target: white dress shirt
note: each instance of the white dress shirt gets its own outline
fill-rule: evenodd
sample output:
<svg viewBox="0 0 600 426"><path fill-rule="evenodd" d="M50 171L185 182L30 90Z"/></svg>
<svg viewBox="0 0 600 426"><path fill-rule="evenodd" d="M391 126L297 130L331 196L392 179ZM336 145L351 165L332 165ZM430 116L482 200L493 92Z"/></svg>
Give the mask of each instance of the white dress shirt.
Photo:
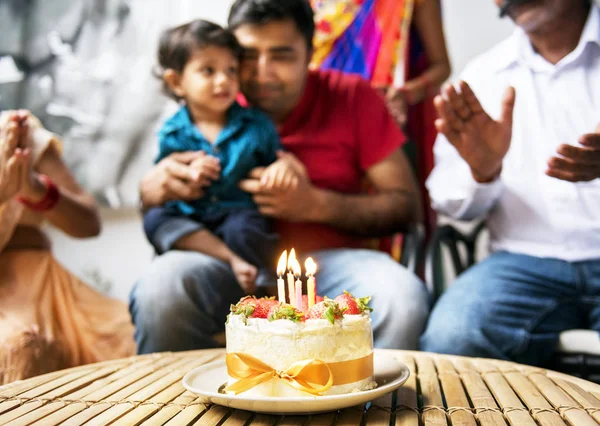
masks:
<svg viewBox="0 0 600 426"><path fill-rule="evenodd" d="M541 257L557 258L572 262L600 258L600 179L581 183L571 183L546 176L547 163L561 144L579 145L578 138L587 133L593 133L600 122L600 11L598 5L593 5L579 43L575 50L554 66L534 51L525 32L518 28L511 37L477 58L468 65L462 77L471 86L486 112L495 119L499 119L503 94L509 85L516 89L513 132L510 149L504 160L501 176L490 184L479 184L473 179L469 167L443 135L439 135L434 148L436 165L427 182L433 206L437 211L453 218L467 220L485 216L490 233L490 251L506 251Z"/></svg>

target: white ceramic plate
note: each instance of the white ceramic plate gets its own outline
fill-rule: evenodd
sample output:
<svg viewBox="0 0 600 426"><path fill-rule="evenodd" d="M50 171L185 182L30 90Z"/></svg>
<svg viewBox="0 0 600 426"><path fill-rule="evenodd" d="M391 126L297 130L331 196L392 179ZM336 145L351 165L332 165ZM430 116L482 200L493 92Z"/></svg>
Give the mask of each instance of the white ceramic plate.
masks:
<svg viewBox="0 0 600 426"><path fill-rule="evenodd" d="M391 352L374 350L374 374L378 387L372 390L339 395L308 397L262 397L221 394L218 390L227 380L226 366L224 358L220 360L198 367L188 373L183 379L183 386L190 391L202 397L205 402L254 412L274 414L306 414L333 411L369 402L382 396L398 388L405 383L410 374L408 367L396 358Z"/></svg>

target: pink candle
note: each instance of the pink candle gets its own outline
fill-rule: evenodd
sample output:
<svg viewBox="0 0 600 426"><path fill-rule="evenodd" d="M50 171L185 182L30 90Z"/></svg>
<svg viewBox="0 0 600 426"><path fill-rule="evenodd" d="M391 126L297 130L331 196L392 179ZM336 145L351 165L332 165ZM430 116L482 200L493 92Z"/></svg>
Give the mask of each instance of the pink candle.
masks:
<svg viewBox="0 0 600 426"><path fill-rule="evenodd" d="M307 285L308 301L308 305L309 309L316 304L316 281L314 275L317 269L317 266L313 259L309 257L305 262L306 275L308 276Z"/></svg>
<svg viewBox="0 0 600 426"><path fill-rule="evenodd" d="M301 269L300 265L298 261L294 255L294 259L288 260L288 265L296 278L295 289L295 297L290 291L290 301L296 308L301 309L302 307L302 284L300 280L301 273ZM288 274L288 280L290 279Z"/></svg>
<svg viewBox="0 0 600 426"><path fill-rule="evenodd" d="M300 279L298 278L295 283L296 297L296 301L295 306L299 309L303 308L302 307L302 283Z"/></svg>

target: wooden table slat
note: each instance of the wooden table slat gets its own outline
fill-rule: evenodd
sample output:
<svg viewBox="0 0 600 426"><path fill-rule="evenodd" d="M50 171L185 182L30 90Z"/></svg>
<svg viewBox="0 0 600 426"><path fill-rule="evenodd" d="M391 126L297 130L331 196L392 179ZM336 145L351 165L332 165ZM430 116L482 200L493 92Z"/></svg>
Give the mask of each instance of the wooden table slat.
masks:
<svg viewBox="0 0 600 426"><path fill-rule="evenodd" d="M0 424L9 426L40 425L104 425L185 426L198 425L221 426L323 426L335 425L376 426L408 425L520 426L555 425L587 426L600 425L600 386L558 373L508 362L402 351L387 351L408 366L411 371L408 381L396 392L385 395L367 404L335 412L309 416L274 416L248 412L226 407L205 405L202 399L184 389L181 383L182 376L194 367L223 356L222 349L190 352L154 354L107 362L53 373L0 387Z"/></svg>
<svg viewBox="0 0 600 426"><path fill-rule="evenodd" d="M402 387L398 389L397 394L395 410L395 424L401 426L419 426L417 375L415 362L413 356L406 354L402 354L397 358L407 365L410 371L410 375L407 381Z"/></svg>
<svg viewBox="0 0 600 426"><path fill-rule="evenodd" d="M96 403L89 407L84 403L80 403L79 408L81 408L75 416L68 418L65 425L78 425L88 421L110 409L113 405L112 401L124 401L127 399L134 399L138 396L138 393L156 381L170 374L168 370L158 369L150 374L146 371L142 371L142 377L138 380L134 381L115 393L111 393L107 398L101 398L107 403ZM188 361L187 359L167 358L163 361L168 368L175 368L180 365L183 367ZM88 397L93 401L96 401L97 394L93 394ZM133 404L126 404L131 408L133 408ZM114 392L114 389L109 390Z"/></svg>
<svg viewBox="0 0 600 426"><path fill-rule="evenodd" d="M533 383L525 375L520 372L505 372L504 375L512 388L526 405L532 415L538 422L541 426L563 426L565 423L559 413L553 411L551 405L537 389Z"/></svg>
<svg viewBox="0 0 600 426"><path fill-rule="evenodd" d="M563 379L555 379L553 380L566 392L583 407L590 412L591 416L600 424L600 401L590 393L586 391L576 384L567 381Z"/></svg>
<svg viewBox="0 0 600 426"><path fill-rule="evenodd" d="M309 426L332 426L336 423L337 415L336 411L331 413L328 413L316 415L311 416L309 422L306 424Z"/></svg>
<svg viewBox="0 0 600 426"><path fill-rule="evenodd" d="M449 409L450 418L452 425L473 426L477 426L477 423L471 410L471 406L466 394L460 377L456 371L451 359L441 358L436 358L435 363L438 373L438 377L441 383L442 391L447 405Z"/></svg>
<svg viewBox="0 0 600 426"><path fill-rule="evenodd" d="M489 360L478 360L475 364L477 369L480 373L489 390L494 397L497 403L504 411L506 419L511 426L537 426L536 422L527 410L506 379L499 369Z"/></svg>
<svg viewBox="0 0 600 426"><path fill-rule="evenodd" d="M205 412L194 424L194 426L216 426L220 424L223 419L229 416L233 409L215 405Z"/></svg>
<svg viewBox="0 0 600 426"><path fill-rule="evenodd" d="M390 410L372 406L365 415L366 417L366 424L373 426L389 426L391 419L392 415Z"/></svg>
<svg viewBox="0 0 600 426"><path fill-rule="evenodd" d="M207 411L209 407L204 404L202 404L200 399L197 399L193 404L189 405L180 412L166 423L165 422L165 426L187 426L191 424L196 419L200 417L203 413Z"/></svg>
<svg viewBox="0 0 600 426"><path fill-rule="evenodd" d="M503 415L498 410L498 405L490 391L473 364L469 360L461 359L454 360L454 365L461 378L463 385L476 414L476 418L481 426L506 426L506 422ZM534 422L529 426L535 426Z"/></svg>
<svg viewBox="0 0 600 426"><path fill-rule="evenodd" d="M225 421L221 426L243 426L253 417L254 413L246 411L240 410L235 410Z"/></svg>
<svg viewBox="0 0 600 426"><path fill-rule="evenodd" d="M445 409L442 398L442 393L434 363L432 357L428 356L423 356L416 359L418 379L420 385L422 400L422 420L425 425L447 425Z"/></svg>
<svg viewBox="0 0 600 426"><path fill-rule="evenodd" d="M259 414L254 417L252 422L252 426L273 426L276 422L280 420L281 416L270 416L262 414Z"/></svg>
<svg viewBox="0 0 600 426"><path fill-rule="evenodd" d="M177 397L183 394L184 390L180 382L176 382L152 398L149 404L144 404L136 407L113 424L115 426L132 426L141 424L142 422L161 410L165 403L167 403L173 400Z"/></svg>
<svg viewBox="0 0 600 426"><path fill-rule="evenodd" d="M119 403L109 408L101 414L89 421L88 426L99 426L108 422L112 422L120 418L127 413L135 408L139 401L151 401L153 397L172 385L181 386L180 382L184 372L177 370L180 368L191 369L203 364L203 360L198 360L192 364L186 358L172 365L174 370L150 383L127 398Z"/></svg>
<svg viewBox="0 0 600 426"><path fill-rule="evenodd" d="M172 401L172 404L164 407L143 423L144 426L160 426L165 424L186 407L197 400L197 396L186 390L184 393L180 395Z"/></svg>
<svg viewBox="0 0 600 426"><path fill-rule="evenodd" d="M308 416L292 415L285 415L277 424L277 426L302 426L308 422L309 418Z"/></svg>
<svg viewBox="0 0 600 426"><path fill-rule="evenodd" d="M65 397L69 399L73 399L71 392L95 381L101 378L105 377L114 372L114 367L110 367L105 369L100 369L76 380L72 382L68 383L41 396L39 401L30 401L23 404L17 408L10 411L0 416L0 424L4 425L9 423L13 426L24 425L29 425L41 417L47 410L42 411L42 407L48 403L46 400L55 399ZM79 392L73 392L74 395Z"/></svg>
<svg viewBox="0 0 600 426"><path fill-rule="evenodd" d="M162 409L143 422L143 426L161 426L165 424L175 417L179 413L182 411L179 407L173 406L167 406Z"/></svg>
<svg viewBox="0 0 600 426"><path fill-rule="evenodd" d="M391 392L383 396L372 401L371 400L372 405L380 408L384 408L389 410L392 411L394 407L393 406L393 401L396 397L396 392Z"/></svg>
<svg viewBox="0 0 600 426"><path fill-rule="evenodd" d="M532 374L528 376L531 381L558 412L562 414L564 418L572 424L584 426L597 426L596 422L576 401L563 391L560 387L544 374Z"/></svg>
<svg viewBox="0 0 600 426"><path fill-rule="evenodd" d="M93 383L89 386L71 395L69 399L76 400L78 399L92 401L102 400L114 394L128 384L132 384L152 372L156 368L164 365L168 365L167 359L163 359L161 363L156 363L156 360L147 358L142 360L140 366L134 365L130 365L108 377ZM43 419L44 425L58 425L80 412L84 410L87 406L85 402L67 404L60 402L51 402L35 412L37 419ZM145 367L151 363L154 367Z"/></svg>
<svg viewBox="0 0 600 426"><path fill-rule="evenodd" d="M362 424L364 413L364 409L360 407L354 407L346 409L340 411L337 417L336 426L359 426Z"/></svg>

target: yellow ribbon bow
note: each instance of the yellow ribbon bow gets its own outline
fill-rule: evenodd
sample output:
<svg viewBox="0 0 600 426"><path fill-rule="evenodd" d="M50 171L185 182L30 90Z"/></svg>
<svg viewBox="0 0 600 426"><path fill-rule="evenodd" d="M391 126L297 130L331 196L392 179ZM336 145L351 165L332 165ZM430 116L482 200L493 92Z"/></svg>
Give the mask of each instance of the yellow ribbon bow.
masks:
<svg viewBox="0 0 600 426"><path fill-rule="evenodd" d="M327 364L322 361L313 359L297 362L293 364L285 371L278 371L254 357L243 353L230 353L225 357L229 375L239 381L228 386L225 391L237 394L244 392L260 384L268 381L274 378L279 378L288 382L288 384L297 389L315 395L319 395L323 392L327 391L333 384L333 375Z"/></svg>
<svg viewBox="0 0 600 426"><path fill-rule="evenodd" d="M229 353L226 357L227 370L229 375L238 381L226 387L224 391L236 394L244 392L260 384L275 378L283 379L294 388L308 393L317 396L330 389L332 385L341 385L351 383L365 379L373 375L373 352L364 357L352 360L330 363L329 364L317 359L310 359L294 363L285 371L277 371L253 356L243 353Z"/></svg>

